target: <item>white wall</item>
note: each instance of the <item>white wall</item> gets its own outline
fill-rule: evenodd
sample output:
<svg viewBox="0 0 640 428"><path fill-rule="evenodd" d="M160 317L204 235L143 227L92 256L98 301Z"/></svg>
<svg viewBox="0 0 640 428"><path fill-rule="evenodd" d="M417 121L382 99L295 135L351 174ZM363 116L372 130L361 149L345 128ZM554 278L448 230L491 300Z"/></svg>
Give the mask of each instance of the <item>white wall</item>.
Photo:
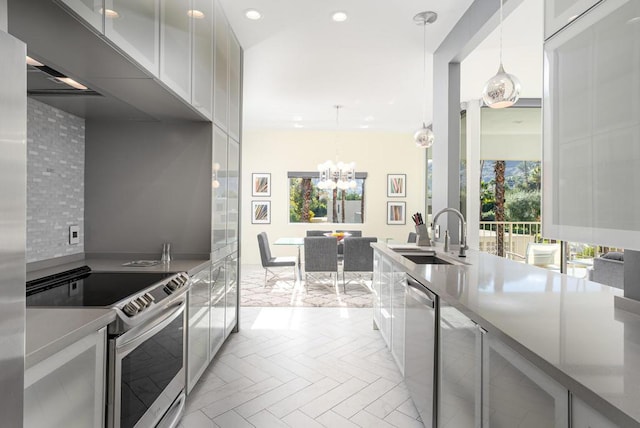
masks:
<svg viewBox="0 0 640 428"><path fill-rule="evenodd" d="M375 236L382 240L389 239L405 241L409 232L413 230L411 214L407 215L407 225L386 225L386 201L405 201L407 213L424 212L425 202L425 152L415 146L412 135L399 133L381 133L368 131L352 132L308 131L303 130L275 131L249 131L244 133L242 151L242 202L241 206L242 236L242 264L261 264L256 235L263 231L267 232L274 255L296 255L296 248L274 246L273 242L280 237L303 237L308 229L352 229L363 230L363 236ZM356 162L356 172L368 172L365 193L365 224L338 225L334 224L289 224L288 219L288 171L316 171L318 164L330 159L335 161L336 157L345 162L352 161ZM407 173L407 198L387 198L386 180L389 173ZM251 196L251 173L271 173L272 189L270 198L255 198ZM271 224L251 224L251 200L271 200Z"/></svg>

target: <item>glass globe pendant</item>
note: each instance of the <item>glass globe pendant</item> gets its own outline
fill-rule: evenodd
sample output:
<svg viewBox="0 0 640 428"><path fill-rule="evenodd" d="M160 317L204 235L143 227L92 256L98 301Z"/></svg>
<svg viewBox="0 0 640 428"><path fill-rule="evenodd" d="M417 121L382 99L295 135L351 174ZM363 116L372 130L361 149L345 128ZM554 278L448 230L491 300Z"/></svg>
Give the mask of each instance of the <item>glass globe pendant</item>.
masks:
<svg viewBox="0 0 640 428"><path fill-rule="evenodd" d="M502 63L501 63L497 74L487 81L483 89L482 98L486 105L491 108L503 108L510 107L518 101L521 87L518 79L513 75L505 72Z"/></svg>
<svg viewBox="0 0 640 428"><path fill-rule="evenodd" d="M518 101L521 88L519 80L513 75L505 72L502 61L503 19L503 0L500 0L500 65L497 74L487 81L484 86L482 94L482 99L488 107L497 109L510 107Z"/></svg>
<svg viewBox="0 0 640 428"><path fill-rule="evenodd" d="M432 130L423 123L423 125L414 135L414 140L417 147L422 148L428 149L433 145L434 141L434 134Z"/></svg>

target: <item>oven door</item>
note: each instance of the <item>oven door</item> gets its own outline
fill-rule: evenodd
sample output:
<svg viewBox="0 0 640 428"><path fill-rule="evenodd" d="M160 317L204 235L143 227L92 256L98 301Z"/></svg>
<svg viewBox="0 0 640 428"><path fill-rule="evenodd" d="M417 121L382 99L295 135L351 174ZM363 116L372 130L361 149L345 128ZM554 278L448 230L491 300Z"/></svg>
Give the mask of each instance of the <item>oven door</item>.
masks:
<svg viewBox="0 0 640 428"><path fill-rule="evenodd" d="M185 355L185 302L183 298L179 303L165 310L157 317L109 341L109 381L108 426L115 428L152 427L157 425L171 407L171 413L176 413L175 406L183 406L184 400L179 399L183 394L185 383L184 365Z"/></svg>

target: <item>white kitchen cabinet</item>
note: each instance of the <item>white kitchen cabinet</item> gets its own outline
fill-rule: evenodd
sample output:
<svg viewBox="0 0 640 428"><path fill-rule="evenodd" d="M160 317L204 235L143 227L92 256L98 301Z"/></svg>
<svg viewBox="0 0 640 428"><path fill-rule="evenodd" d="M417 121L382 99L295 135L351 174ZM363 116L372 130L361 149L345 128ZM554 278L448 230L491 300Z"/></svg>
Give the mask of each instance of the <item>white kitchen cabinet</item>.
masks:
<svg viewBox="0 0 640 428"><path fill-rule="evenodd" d="M379 330L385 342L390 349L391 346L392 324L392 262L387 258L382 256L380 268L380 323L378 324Z"/></svg>
<svg viewBox="0 0 640 428"><path fill-rule="evenodd" d="M192 21L192 91L191 95L192 105L208 118L212 120L213 105L213 48L214 32L213 28L214 18L214 5L213 0L193 0L193 9L202 13L197 19L194 14Z"/></svg>
<svg viewBox="0 0 640 428"><path fill-rule="evenodd" d="M229 110L229 37L230 29L222 8L218 1L215 2L215 22L214 29L215 33L214 58L214 123L227 133L228 130Z"/></svg>
<svg viewBox="0 0 640 428"><path fill-rule="evenodd" d="M401 373L404 375L405 358L405 329L406 307L405 297L406 293L407 281L405 271L394 269L391 274L392 282L392 304L391 313L392 317L391 328L391 352Z"/></svg>
<svg viewBox="0 0 640 428"><path fill-rule="evenodd" d="M29 428L63 427L72 428L103 427L104 423L106 360L106 327L81 339L53 355L29 368L25 371L24 396L24 427Z"/></svg>
<svg viewBox="0 0 640 428"><path fill-rule="evenodd" d="M227 135L218 128L214 126L212 163L213 167L212 198L212 243L211 248L214 250L225 246L227 242L227 199L228 195L227 191L228 187L228 152Z"/></svg>
<svg viewBox="0 0 640 428"><path fill-rule="evenodd" d="M442 428L473 428L480 426L481 416L480 412L481 394L481 368L482 360L481 335L479 327L472 320L440 298L439 303L439 349L438 414L438 426Z"/></svg>
<svg viewBox="0 0 640 428"><path fill-rule="evenodd" d="M226 281L226 271L225 260L224 258L213 263L211 272L210 311L210 359L212 359L224 342L225 336L225 303Z"/></svg>
<svg viewBox="0 0 640 428"><path fill-rule="evenodd" d="M577 18L577 17L602 0L545 0L544 7L544 36L545 40Z"/></svg>
<svg viewBox="0 0 640 428"><path fill-rule="evenodd" d="M230 32L229 37L229 120L229 128L228 132L231 138L239 141L240 137L241 97L241 48L239 43L233 32Z"/></svg>
<svg viewBox="0 0 640 428"><path fill-rule="evenodd" d="M577 397L572 395L571 402L571 409L572 417L571 428L618 428L618 425L610 421L603 416Z"/></svg>
<svg viewBox="0 0 640 428"><path fill-rule="evenodd" d="M157 77L159 73L160 4L160 0L139 0L135 1L125 0L105 0L105 8L117 13L117 18L105 18L105 35L135 61Z"/></svg>
<svg viewBox="0 0 640 428"><path fill-rule="evenodd" d="M544 116L543 167L545 172L543 180L543 233L545 237L580 242L593 242L619 248L640 249L640 199L635 197L640 187L640 150L640 61L640 25L636 22L640 12L640 1L606 0L597 5L546 42L544 48Z"/></svg>
<svg viewBox="0 0 640 428"><path fill-rule="evenodd" d="M555 381L504 343L488 333L483 335L483 362L482 387L483 427L504 428L536 426L550 428L567 428L569 424L569 401L567 389Z"/></svg>
<svg viewBox="0 0 640 428"><path fill-rule="evenodd" d="M237 311L238 307L237 303L238 295L238 261L237 252L235 252L225 258L226 273L225 312L225 339L234 330L237 320Z"/></svg>
<svg viewBox="0 0 640 428"><path fill-rule="evenodd" d="M187 102L191 103L191 52L191 22L195 13L190 0L161 0L160 49L160 80Z"/></svg>
<svg viewBox="0 0 640 428"><path fill-rule="evenodd" d="M383 261L382 261L384 256L378 251L374 249L374 267L372 287L372 295L373 300L372 304L373 312L373 321L374 329L379 329L381 318L380 296L381 284L381 268Z"/></svg>
<svg viewBox="0 0 640 428"><path fill-rule="evenodd" d="M92 27L96 29L100 33L104 33L103 16L104 5L102 0L59 0Z"/></svg>
<svg viewBox="0 0 640 428"><path fill-rule="evenodd" d="M188 357L187 364L187 393L191 391L206 368L210 360L209 352L210 326L210 313L211 271L211 265L207 264L205 268L195 273L191 277L191 285L188 296L188 318L187 353Z"/></svg>

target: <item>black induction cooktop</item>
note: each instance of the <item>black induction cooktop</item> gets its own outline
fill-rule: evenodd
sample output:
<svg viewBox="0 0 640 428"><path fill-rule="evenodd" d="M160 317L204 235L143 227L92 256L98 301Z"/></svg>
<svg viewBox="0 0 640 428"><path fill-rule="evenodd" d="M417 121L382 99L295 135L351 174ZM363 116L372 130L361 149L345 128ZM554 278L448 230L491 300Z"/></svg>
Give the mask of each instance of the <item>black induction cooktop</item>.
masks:
<svg viewBox="0 0 640 428"><path fill-rule="evenodd" d="M93 272L88 266L79 268L27 282L26 303L27 307L44 306L75 307L108 307L172 275L171 273L148 272L134 272L130 273L118 272Z"/></svg>

